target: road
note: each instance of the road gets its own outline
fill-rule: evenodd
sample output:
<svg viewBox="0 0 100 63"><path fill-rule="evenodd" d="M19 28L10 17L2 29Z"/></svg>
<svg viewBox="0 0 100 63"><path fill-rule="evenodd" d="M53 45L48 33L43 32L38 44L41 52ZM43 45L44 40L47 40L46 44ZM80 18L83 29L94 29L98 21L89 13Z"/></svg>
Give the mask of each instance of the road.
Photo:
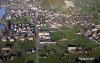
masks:
<svg viewBox="0 0 100 63"><path fill-rule="evenodd" d="M35 30L36 36L35 34L36 38L36 63L39 63L39 52L38 54L39 50L38 52L39 49L39 45L38 47L39 41L38 31L39 33L37 25L37 19L36 18L38 15L37 11L38 11L39 4L39 0L34 0L35 4L36 8L37 6L37 10L35 10L34 14L34 18Z"/></svg>

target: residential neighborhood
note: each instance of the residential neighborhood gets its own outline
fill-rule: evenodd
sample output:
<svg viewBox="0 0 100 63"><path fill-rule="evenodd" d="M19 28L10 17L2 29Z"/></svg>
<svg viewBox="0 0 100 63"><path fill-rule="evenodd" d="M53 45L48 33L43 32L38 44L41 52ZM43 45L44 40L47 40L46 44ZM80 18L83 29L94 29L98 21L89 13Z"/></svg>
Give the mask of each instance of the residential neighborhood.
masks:
<svg viewBox="0 0 100 63"><path fill-rule="evenodd" d="M53 0L0 0L0 63L100 63L100 18L100 1L98 0Z"/></svg>

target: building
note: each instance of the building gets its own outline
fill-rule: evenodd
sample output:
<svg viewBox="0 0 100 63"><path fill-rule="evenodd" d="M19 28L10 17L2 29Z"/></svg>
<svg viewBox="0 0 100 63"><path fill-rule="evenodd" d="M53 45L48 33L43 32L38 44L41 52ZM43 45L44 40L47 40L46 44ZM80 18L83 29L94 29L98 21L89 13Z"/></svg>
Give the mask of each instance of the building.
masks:
<svg viewBox="0 0 100 63"><path fill-rule="evenodd" d="M40 30L38 35L39 35L40 40L50 40L50 31L48 30Z"/></svg>
<svg viewBox="0 0 100 63"><path fill-rule="evenodd" d="M40 41L39 44L44 45L50 45L57 44L57 42L49 41Z"/></svg>
<svg viewBox="0 0 100 63"><path fill-rule="evenodd" d="M25 38L21 37L20 36L20 41L25 41Z"/></svg>
<svg viewBox="0 0 100 63"><path fill-rule="evenodd" d="M71 52L72 53L76 51L77 47L76 45L68 45L68 52Z"/></svg>
<svg viewBox="0 0 100 63"><path fill-rule="evenodd" d="M32 37L28 37L29 42L30 41L33 41L35 39Z"/></svg>
<svg viewBox="0 0 100 63"><path fill-rule="evenodd" d="M11 48L9 47L2 47L2 50L5 51L9 50L10 52Z"/></svg>
<svg viewBox="0 0 100 63"><path fill-rule="evenodd" d="M16 40L14 38L10 38L9 40L10 42L14 42Z"/></svg>
<svg viewBox="0 0 100 63"><path fill-rule="evenodd" d="M2 42L6 42L8 40L6 38L2 38Z"/></svg>

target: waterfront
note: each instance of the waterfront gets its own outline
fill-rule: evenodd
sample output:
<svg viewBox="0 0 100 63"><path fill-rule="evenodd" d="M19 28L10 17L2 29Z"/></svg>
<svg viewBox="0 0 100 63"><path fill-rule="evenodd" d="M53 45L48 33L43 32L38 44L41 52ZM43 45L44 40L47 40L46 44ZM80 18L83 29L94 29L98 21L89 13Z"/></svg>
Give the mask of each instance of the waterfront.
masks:
<svg viewBox="0 0 100 63"><path fill-rule="evenodd" d="M1 18L5 15L6 11L5 8L0 7L0 18Z"/></svg>

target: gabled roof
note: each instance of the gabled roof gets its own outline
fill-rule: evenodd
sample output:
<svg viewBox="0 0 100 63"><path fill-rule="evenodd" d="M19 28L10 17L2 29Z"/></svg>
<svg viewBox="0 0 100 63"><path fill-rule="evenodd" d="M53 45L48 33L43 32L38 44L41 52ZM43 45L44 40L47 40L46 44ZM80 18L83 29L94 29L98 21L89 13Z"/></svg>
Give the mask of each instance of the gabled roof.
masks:
<svg viewBox="0 0 100 63"><path fill-rule="evenodd" d="M76 45L69 44L68 47L76 47Z"/></svg>

